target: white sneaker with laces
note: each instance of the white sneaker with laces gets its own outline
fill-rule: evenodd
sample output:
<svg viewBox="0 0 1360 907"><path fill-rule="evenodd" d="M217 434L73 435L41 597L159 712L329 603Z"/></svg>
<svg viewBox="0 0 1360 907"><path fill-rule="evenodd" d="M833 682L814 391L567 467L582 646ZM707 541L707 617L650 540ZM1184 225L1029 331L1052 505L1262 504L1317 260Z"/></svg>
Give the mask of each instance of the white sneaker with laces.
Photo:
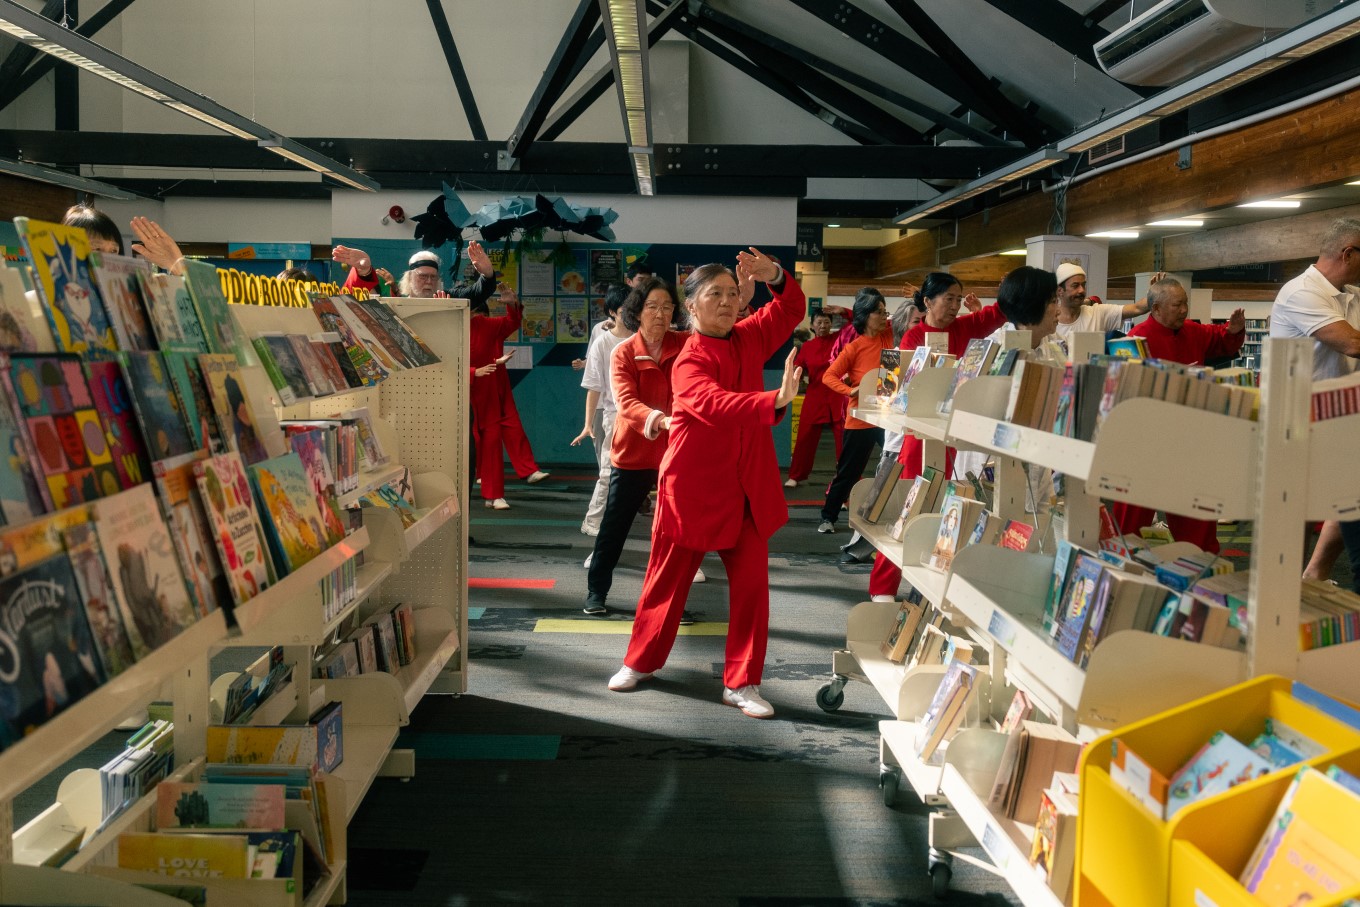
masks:
<svg viewBox="0 0 1360 907"><path fill-rule="evenodd" d="M784 484L785 487L790 488L794 488L799 485L799 481L789 478Z"/></svg>
<svg viewBox="0 0 1360 907"><path fill-rule="evenodd" d="M524 480L529 484L534 484L539 482L548 477L551 473L541 470L537 470Z"/></svg>
<svg viewBox="0 0 1360 907"><path fill-rule="evenodd" d="M871 596L871 601L876 602L891 602L896 600L894 596L881 594Z"/></svg>
<svg viewBox="0 0 1360 907"><path fill-rule="evenodd" d="M736 689L724 688L722 700L724 704L738 708L749 717L765 719L774 716L774 708L760 694L758 686L754 685L748 685Z"/></svg>
<svg viewBox="0 0 1360 907"><path fill-rule="evenodd" d="M585 569L589 569L591 567L593 556L593 551L585 560L583 566Z"/></svg>
<svg viewBox="0 0 1360 907"><path fill-rule="evenodd" d="M702 583L706 582L706 577L701 568L697 568L694 576L693 583Z"/></svg>
<svg viewBox="0 0 1360 907"><path fill-rule="evenodd" d="M607 687L612 691L619 692L635 689L641 682L653 677L652 673L639 672L624 665L609 681Z"/></svg>
<svg viewBox="0 0 1360 907"><path fill-rule="evenodd" d="M506 510L511 508L505 498L499 498L492 500L485 500L484 505L487 509Z"/></svg>

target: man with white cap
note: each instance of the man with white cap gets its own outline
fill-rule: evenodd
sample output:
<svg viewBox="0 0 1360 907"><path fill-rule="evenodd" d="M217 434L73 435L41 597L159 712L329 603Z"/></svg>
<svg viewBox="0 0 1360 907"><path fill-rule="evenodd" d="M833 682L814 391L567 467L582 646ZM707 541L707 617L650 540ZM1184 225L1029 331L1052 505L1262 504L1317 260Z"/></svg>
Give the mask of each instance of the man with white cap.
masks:
<svg viewBox="0 0 1360 907"><path fill-rule="evenodd" d="M1065 340L1071 332L1106 332L1120 329L1126 320L1147 314L1150 308L1147 298L1125 305L1092 302L1088 299L1086 291L1087 274L1082 266L1071 262L1062 262L1056 270L1059 311L1056 332L1059 338ZM1156 282L1164 276L1161 272L1153 276L1152 283Z"/></svg>

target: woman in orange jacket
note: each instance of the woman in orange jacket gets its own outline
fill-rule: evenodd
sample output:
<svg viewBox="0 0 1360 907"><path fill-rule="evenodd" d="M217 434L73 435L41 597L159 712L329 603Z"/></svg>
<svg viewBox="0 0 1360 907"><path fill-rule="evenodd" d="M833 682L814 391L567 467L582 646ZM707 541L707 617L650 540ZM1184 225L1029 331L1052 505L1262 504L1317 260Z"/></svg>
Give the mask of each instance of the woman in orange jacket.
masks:
<svg viewBox="0 0 1360 907"><path fill-rule="evenodd" d="M694 329L672 368L673 409L669 422L670 443L660 465L658 499L650 558L624 665L609 681L611 691L632 690L664 665L674 643L694 572L707 551L716 551L723 560L729 580L729 628L725 654L723 702L759 719L773 716L773 709L759 692L767 644L769 611L768 539L789 518L771 432L798 391L800 372L793 365L794 351L786 358L779 388L764 390L763 365L804 319L807 301L799 285L768 257L753 248L738 254L738 269L768 285L774 300L737 323L740 301L737 280L725 266L710 263L695 270L685 282L685 299Z"/></svg>

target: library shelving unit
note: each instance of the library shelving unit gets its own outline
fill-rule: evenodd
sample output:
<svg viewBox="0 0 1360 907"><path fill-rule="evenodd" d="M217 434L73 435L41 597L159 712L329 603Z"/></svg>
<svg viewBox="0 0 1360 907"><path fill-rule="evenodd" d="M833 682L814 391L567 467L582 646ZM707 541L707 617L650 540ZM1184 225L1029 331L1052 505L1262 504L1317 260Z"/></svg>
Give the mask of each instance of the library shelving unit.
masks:
<svg viewBox="0 0 1360 907"><path fill-rule="evenodd" d="M467 327L469 314L465 300L386 300L443 360L437 364L393 373L380 386L303 402L276 412L283 418L318 418L367 406L391 463L360 475L360 488L341 499L352 503L365 492L409 474L419 520L404 529L395 514L366 509L363 527L234 611L239 630L230 632L222 611L213 612L0 754L0 903L76 903L94 905L167 905L184 903L129 884L115 865L118 833L151 828L155 792L133 805L98 835L99 792L98 771L86 768L67 777L54 804L15 834L12 805L14 797L152 702L170 697L174 713L175 778L196 778L206 750L206 727L213 719L210 655L224 646L282 646L294 676L252 717L252 723L303 723L315 708L333 699L343 702L345 759L325 783L336 812L331 823L336 859L305 901L309 906L345 901L344 829L376 776L414 774L412 753L392 750L398 732L426 692L461 694L467 684ZM324 681L311 678L314 652L342 629L400 601L414 609L417 658L395 674L377 673ZM266 331L313 334L322 329L310 308L231 306L248 337ZM323 617L320 581L361 552L366 561L357 574L357 598L332 618ZM37 864L63 824L88 827L81 849L59 869L14 863L16 855ZM249 889L217 892L233 903L293 905L303 902L280 881L248 880ZM272 387L261 366L244 366L241 371L254 407L274 405Z"/></svg>
<svg viewBox="0 0 1360 907"><path fill-rule="evenodd" d="M921 699L882 674L872 681L897 718L882 724L883 767L908 779L924 801L948 807L932 815L930 866L939 894L948 888L949 866L943 850L957 846L959 822L1027 905L1060 903L1028 864L1028 843L1034 830L989 811L985 799L1000 759L1002 737L991 728L1015 689L1026 691L1037 709L1084 741L1266 673L1297 679L1349 701L1360 701L1360 642L1299 652L1298 630L1303 523L1310 519L1354 519L1360 512L1360 479L1353 468L1360 415L1309 424L1312 346L1308 341L1265 340L1259 422L1230 418L1156 400L1134 399L1119 404L1102 424L1096 442L1080 441L1004 422L1009 378L978 378L962 386L949 416L931 418L946 383L928 368L911 381L907 415L882 411L866 389L855 415L886 428L914 433L925 441L926 462L942 462L943 445L988 452L997 461L994 510L1002 520L1024 515L1027 464L1063 473L1066 493L1062 519L1053 521L1071 543L1096 550L1101 498L1207 518L1249 520L1254 524L1249 602L1250 627L1247 651L1241 652L1133 631L1117 632L1097 645L1083 670L1053 648L1040 624L1054 559L1051 542L1038 530L1027 552L973 545L958 552L947 576L903 574L926 597L942 607L951 625L983 647L991 696L945 748L943 766L931 773L915 757L910 723L920 717ZM908 530L902 542L888 540L885 526L855 524L880 552L906 568L916 564L921 541ZM852 640L837 667L847 669L878 652L869 626L855 626L857 610L851 612ZM1097 892L1081 903L1124 903L1118 896ZM928 528L930 514L915 521ZM897 606L881 602L882 614ZM1084 348L1094 340L1077 335ZM892 500L883 521L891 523Z"/></svg>

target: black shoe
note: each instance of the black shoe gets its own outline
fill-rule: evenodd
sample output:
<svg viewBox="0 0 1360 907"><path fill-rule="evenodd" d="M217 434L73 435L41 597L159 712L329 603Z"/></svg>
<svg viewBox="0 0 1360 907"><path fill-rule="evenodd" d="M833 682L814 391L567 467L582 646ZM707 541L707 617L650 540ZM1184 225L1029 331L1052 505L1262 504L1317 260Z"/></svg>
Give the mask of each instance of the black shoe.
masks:
<svg viewBox="0 0 1360 907"><path fill-rule="evenodd" d="M587 598L583 611L584 614L592 616L604 616L608 614L608 609L603 599Z"/></svg>
<svg viewBox="0 0 1360 907"><path fill-rule="evenodd" d="M690 611L686 610L682 612L682 616L679 622L680 626L687 626L698 622L698 616Z"/></svg>
<svg viewBox="0 0 1360 907"><path fill-rule="evenodd" d="M870 558L866 557L862 562L860 556L852 551L848 550L843 552L839 559L840 565L854 565L863 562L867 562Z"/></svg>

